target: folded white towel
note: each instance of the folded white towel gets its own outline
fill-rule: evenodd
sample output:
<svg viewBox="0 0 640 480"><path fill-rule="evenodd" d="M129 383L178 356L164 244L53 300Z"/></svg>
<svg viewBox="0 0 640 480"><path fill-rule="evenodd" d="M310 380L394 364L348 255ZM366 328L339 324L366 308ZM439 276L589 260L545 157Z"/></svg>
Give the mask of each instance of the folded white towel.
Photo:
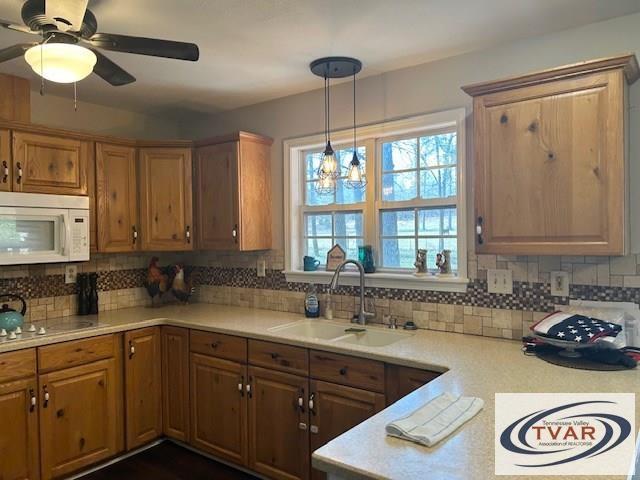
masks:
<svg viewBox="0 0 640 480"><path fill-rule="evenodd" d="M408 440L430 447L442 440L482 410L484 403L482 399L474 397L463 397L446 392L434 398L424 405L407 416L389 423L386 427L386 433L391 436Z"/></svg>

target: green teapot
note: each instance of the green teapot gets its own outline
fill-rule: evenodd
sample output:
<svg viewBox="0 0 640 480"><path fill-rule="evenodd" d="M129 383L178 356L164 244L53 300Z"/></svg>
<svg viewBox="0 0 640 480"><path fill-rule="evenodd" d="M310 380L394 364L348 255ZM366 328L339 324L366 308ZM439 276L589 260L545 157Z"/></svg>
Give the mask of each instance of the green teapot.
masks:
<svg viewBox="0 0 640 480"><path fill-rule="evenodd" d="M7 299L20 300L22 303L22 308L20 313L13 309L7 304L3 304L0 310L0 329L5 329L6 331L10 331L14 330L18 327L22 327L24 323L24 316L26 312L26 301L20 296L13 294L0 294L0 299L7 298Z"/></svg>

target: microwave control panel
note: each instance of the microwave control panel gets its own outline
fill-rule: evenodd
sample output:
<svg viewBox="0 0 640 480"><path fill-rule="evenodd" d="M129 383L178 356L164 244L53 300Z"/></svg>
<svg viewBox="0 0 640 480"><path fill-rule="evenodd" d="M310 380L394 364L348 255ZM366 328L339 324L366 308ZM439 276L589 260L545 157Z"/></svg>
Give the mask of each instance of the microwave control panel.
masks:
<svg viewBox="0 0 640 480"><path fill-rule="evenodd" d="M70 261L78 261L89 260L90 248L89 210L71 210L69 215L70 221Z"/></svg>

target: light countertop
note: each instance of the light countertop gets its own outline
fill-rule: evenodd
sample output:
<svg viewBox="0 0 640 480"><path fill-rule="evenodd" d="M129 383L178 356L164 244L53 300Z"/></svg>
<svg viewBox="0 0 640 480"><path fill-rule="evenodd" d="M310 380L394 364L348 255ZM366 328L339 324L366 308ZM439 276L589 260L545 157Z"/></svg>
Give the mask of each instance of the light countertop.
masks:
<svg viewBox="0 0 640 480"><path fill-rule="evenodd" d="M383 347L370 347L311 339L269 331L268 328L303 319L302 315L264 310L204 304L195 304L186 306L167 306L159 308L130 308L102 313L98 316L64 318L67 325L84 319L97 322L96 326L41 336L25 334L22 339L0 341L0 353L20 349L157 325L166 324L262 339L364 357L402 365L447 372L314 452L313 466L345 478L408 479L488 479L494 477L494 394L505 392L620 392L640 394L640 370L599 372L569 369L549 364L536 358L522 355L519 342L419 329L411 337ZM429 448L386 436L384 428L387 423L409 413L443 391L482 398L485 402L484 410L447 439L434 447ZM640 416L636 402L636 419Z"/></svg>

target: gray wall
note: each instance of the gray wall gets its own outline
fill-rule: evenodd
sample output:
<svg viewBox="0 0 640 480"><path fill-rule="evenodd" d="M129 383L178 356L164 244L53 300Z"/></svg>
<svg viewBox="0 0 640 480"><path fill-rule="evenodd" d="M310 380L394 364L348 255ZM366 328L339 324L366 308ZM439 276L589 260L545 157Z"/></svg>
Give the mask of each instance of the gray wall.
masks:
<svg viewBox="0 0 640 480"><path fill-rule="evenodd" d="M640 13L561 32L535 38L358 80L358 124L365 124L418 114L460 107L471 109L471 99L459 89L463 85L615 54L640 51ZM183 135L195 138L219 134L241 129L271 136L275 140L272 152L272 171L274 226L274 248L283 249L283 170L282 139L317 133L323 129L322 90L317 90L202 118L183 124ZM630 130L632 179L640 179L640 145L638 141L640 130L640 81L630 88L631 119ZM348 127L352 117L350 83L334 86L332 93L332 128L337 129ZM636 251L640 245L640 186L631 181L632 243ZM367 60L363 59L365 72Z"/></svg>

